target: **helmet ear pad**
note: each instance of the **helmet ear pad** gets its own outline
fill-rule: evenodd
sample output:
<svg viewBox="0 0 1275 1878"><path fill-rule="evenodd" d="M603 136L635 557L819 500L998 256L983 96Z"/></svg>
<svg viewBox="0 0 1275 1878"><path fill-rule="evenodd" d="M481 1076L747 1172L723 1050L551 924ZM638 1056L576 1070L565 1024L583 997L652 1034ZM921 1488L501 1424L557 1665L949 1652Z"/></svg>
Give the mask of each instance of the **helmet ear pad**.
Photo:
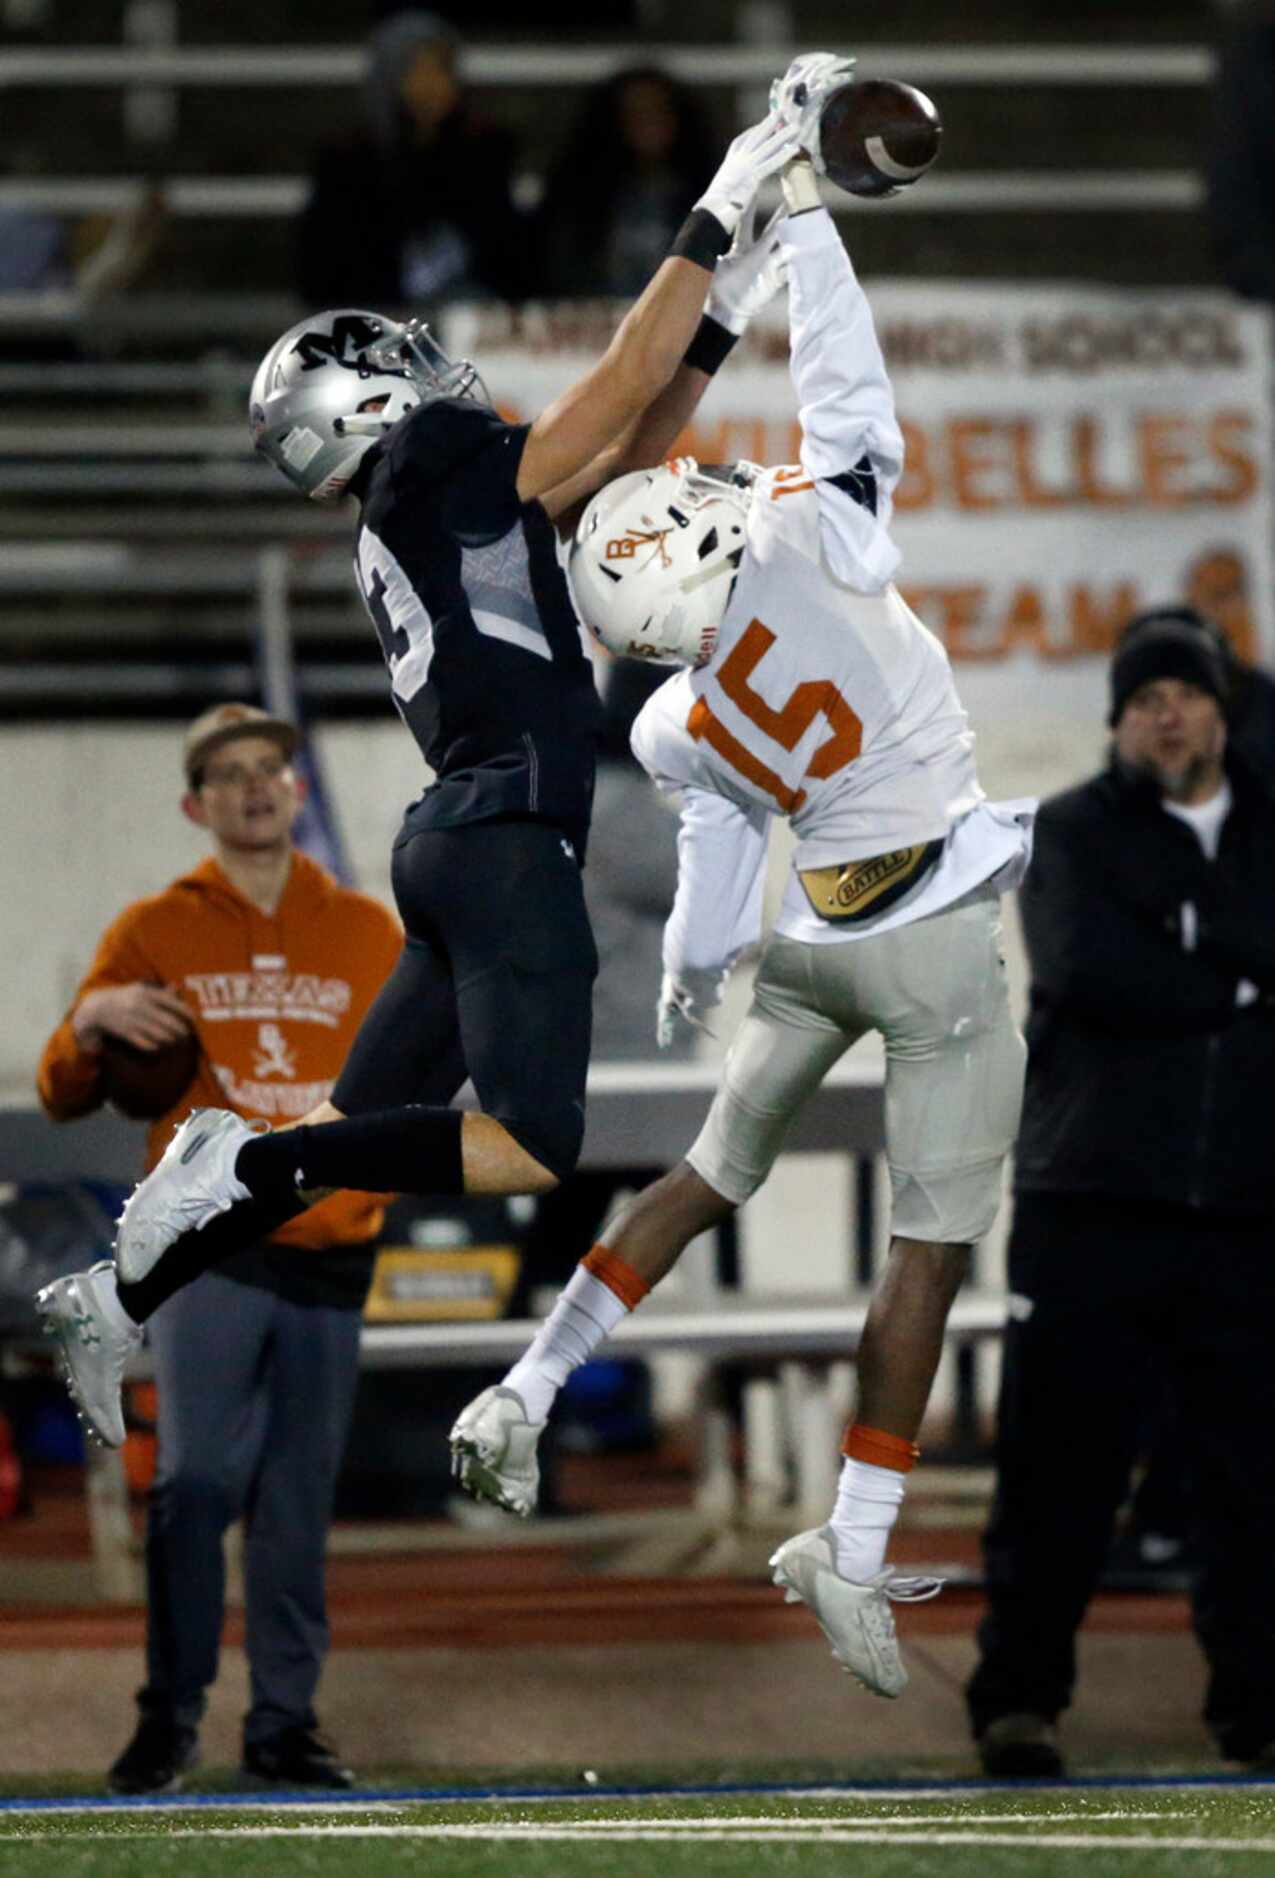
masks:
<svg viewBox="0 0 1275 1878"><path fill-rule="evenodd" d="M654 469L632 472L605 486L589 503L578 525L567 559L568 579L580 618L591 632L611 653L673 665L698 666L711 657L744 549L749 489L702 473L693 459L683 458Z"/></svg>

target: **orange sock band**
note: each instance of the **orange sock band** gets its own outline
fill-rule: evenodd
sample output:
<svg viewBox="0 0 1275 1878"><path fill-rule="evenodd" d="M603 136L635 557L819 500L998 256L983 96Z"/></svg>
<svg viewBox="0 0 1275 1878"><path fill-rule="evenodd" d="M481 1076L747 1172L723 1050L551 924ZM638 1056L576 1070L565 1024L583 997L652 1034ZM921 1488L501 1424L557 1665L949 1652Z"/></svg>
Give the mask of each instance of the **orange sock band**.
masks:
<svg viewBox="0 0 1275 1878"><path fill-rule="evenodd" d="M847 1427L842 1448L843 1454L848 1458L905 1473L913 1468L920 1456L920 1449L915 1443L897 1435L856 1423Z"/></svg>
<svg viewBox="0 0 1275 1878"><path fill-rule="evenodd" d="M629 1310L635 1310L650 1290L650 1286L626 1261L604 1246L595 1244L580 1262L597 1279L615 1294Z"/></svg>

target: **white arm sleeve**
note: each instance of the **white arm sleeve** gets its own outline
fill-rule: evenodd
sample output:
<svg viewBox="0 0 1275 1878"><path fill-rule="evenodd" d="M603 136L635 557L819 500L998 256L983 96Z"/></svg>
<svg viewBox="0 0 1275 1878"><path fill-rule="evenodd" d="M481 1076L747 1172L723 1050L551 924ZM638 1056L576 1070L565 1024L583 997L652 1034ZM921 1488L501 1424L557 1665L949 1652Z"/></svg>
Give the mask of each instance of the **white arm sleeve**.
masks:
<svg viewBox="0 0 1275 1878"><path fill-rule="evenodd" d="M822 209L784 219L780 227L789 280L790 367L799 400L803 466L815 481L819 496L821 543L833 575L860 592L882 591L896 571L901 556L889 536L893 493L903 467L903 441L871 310L831 216Z"/></svg>
<svg viewBox="0 0 1275 1878"><path fill-rule="evenodd" d="M678 885L665 931L665 971L707 1003L717 1002L718 983L744 950L759 941L762 928L762 889L766 883L766 839L770 830L770 812L735 802L716 788L701 747L684 725L695 699L690 672L680 672L646 699L632 726L633 754L660 790L682 797L682 820L678 826Z"/></svg>
<svg viewBox="0 0 1275 1878"><path fill-rule="evenodd" d="M716 790L701 747L685 727L695 697L689 674L683 670L650 696L634 723L630 742L637 758L661 790L681 797L678 843L678 880L673 908L665 928L663 951L664 971L711 1003L707 985L728 971L743 950L761 938L765 861L770 815L762 806L744 806Z"/></svg>
<svg viewBox="0 0 1275 1878"><path fill-rule="evenodd" d="M748 810L710 791L688 786L683 793L678 842L678 881L674 904L664 931L663 966L678 983L702 984L702 975L725 975L743 951L760 939L769 816L764 809Z"/></svg>

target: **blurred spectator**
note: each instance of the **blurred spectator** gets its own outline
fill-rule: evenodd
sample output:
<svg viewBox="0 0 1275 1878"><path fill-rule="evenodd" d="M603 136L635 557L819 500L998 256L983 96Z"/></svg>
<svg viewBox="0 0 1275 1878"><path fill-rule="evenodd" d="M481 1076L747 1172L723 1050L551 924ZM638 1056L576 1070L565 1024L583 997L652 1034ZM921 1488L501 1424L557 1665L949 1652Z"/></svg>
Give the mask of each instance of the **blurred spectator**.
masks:
<svg viewBox="0 0 1275 1878"><path fill-rule="evenodd" d="M270 1786L347 1787L353 1778L320 1734L312 1705L328 1641L323 1551L357 1377L360 1313L369 1282L383 1196L337 1192L198 1279L155 1313L149 1331L158 1387L158 1464L147 1520L147 1673L136 1731L107 1776L120 1794L174 1791L197 1758L198 1729L217 1666L225 1596L224 1532L244 1517L245 1633L253 1699L244 1724L243 1773ZM42 1104L55 1121L69 1121L100 1106L121 1048L140 1066L195 1032L187 1084L171 1107L152 1106L147 1165L154 1166L177 1124L194 1109L230 1105L248 1117L284 1126L328 1092L357 1027L399 954L401 930L384 905L339 885L292 843L303 791L292 763L296 728L252 706L225 703L197 717L185 739L183 813L209 835L212 854L168 888L123 910L104 935L73 1005L46 1045L37 1078Z"/></svg>
<svg viewBox="0 0 1275 1878"><path fill-rule="evenodd" d="M10 206L0 206L0 294L66 290L72 285L72 274L65 230L60 218L46 211Z"/></svg>
<svg viewBox="0 0 1275 1878"><path fill-rule="evenodd" d="M539 290L547 297L633 297L651 275L712 170L715 142L698 98L657 66L638 66L619 71L587 95L561 154L549 173L540 214L543 275Z"/></svg>
<svg viewBox="0 0 1275 1878"><path fill-rule="evenodd" d="M656 1014L661 988L664 926L677 886L677 818L639 764L629 744L633 724L646 699L671 676L669 668L599 654L598 685L603 705L590 844L582 881L600 962L593 998L592 1063L684 1060L694 1055L694 1032L682 1025L667 1051L656 1046ZM621 1197L644 1188L667 1171L667 1165L642 1158L640 1139L629 1167L579 1167L552 1192L538 1197L523 1243L523 1265L512 1315L534 1313L533 1287L563 1285ZM655 1441L648 1368L645 1362L608 1355L572 1378L559 1413L541 1441L540 1513L558 1512L557 1472L561 1448L592 1443L630 1447ZM732 1270L736 1254L733 1221L717 1232L717 1263Z"/></svg>
<svg viewBox="0 0 1275 1878"><path fill-rule="evenodd" d="M633 723L646 698L671 676L667 667L649 667L636 660L612 659L599 676L604 716L599 739L595 807L583 887L600 960L593 1001L592 1059L595 1063L685 1059L694 1054L694 1033L684 1025L667 1051L656 1050L656 1012L661 989L663 929L677 884L677 820L633 756L629 741ZM566 1282L584 1249L591 1245L617 1193L644 1187L666 1170L639 1157L630 1168L579 1168L553 1192L540 1197L524 1246L525 1282L534 1285Z"/></svg>
<svg viewBox="0 0 1275 1878"><path fill-rule="evenodd" d="M0 353L9 358L75 357L75 321L82 313L132 285L151 259L166 224L167 211L162 189L156 184L143 189L131 205L116 215L100 214L69 220L42 209L0 204L0 298L9 303L0 326ZM61 316L49 323L44 301L64 299ZM20 303L29 298L32 314L45 316L34 323Z"/></svg>
<svg viewBox="0 0 1275 1878"><path fill-rule="evenodd" d="M1206 183L1207 216L1214 255L1223 280L1240 295L1275 304L1275 85L1275 0L1253 0L1236 8L1222 41L1213 92Z"/></svg>
<svg viewBox="0 0 1275 1878"><path fill-rule="evenodd" d="M384 19L370 35L365 93L366 129L319 153L299 231L299 282L302 295L315 309L347 306L401 309L484 294L517 302L528 290L527 233L513 201L514 145L510 134L483 121L459 75L460 38L446 21L432 12L408 10Z"/></svg>
<svg viewBox="0 0 1275 1878"><path fill-rule="evenodd" d="M599 952L599 972L594 991L593 1059L611 1061L671 1060L693 1054L693 1032L678 1035L668 1050L657 1051L655 1014L661 990L663 929L677 884L677 818L653 786L632 752L629 739L636 716L650 695L671 677L669 667L645 665L636 659L609 659L599 678L604 713L599 739L593 827L584 879L586 900Z"/></svg>
<svg viewBox="0 0 1275 1878"><path fill-rule="evenodd" d="M1227 1759L1275 1765L1275 1621L1262 1566L1275 1544L1275 1489L1266 1452L1271 1409L1270 1351L1275 1331L1275 1174L1263 1095L1275 1074L1275 807L1227 736L1234 666L1215 627L1186 610L1135 617L1120 636L1111 670L1113 745L1109 769L1043 805L1020 902L1032 980L1026 1096L1016 1162L1016 1207L1009 1249L1010 1300L999 1415L997 1492L984 1542L989 1603L967 1699L984 1769L994 1776L1061 1774L1056 1720L1072 1699L1076 1632L1103 1566L1149 1408L1167 1379L1175 1397L1195 1526L1194 1625L1210 1669L1205 1718Z"/></svg>

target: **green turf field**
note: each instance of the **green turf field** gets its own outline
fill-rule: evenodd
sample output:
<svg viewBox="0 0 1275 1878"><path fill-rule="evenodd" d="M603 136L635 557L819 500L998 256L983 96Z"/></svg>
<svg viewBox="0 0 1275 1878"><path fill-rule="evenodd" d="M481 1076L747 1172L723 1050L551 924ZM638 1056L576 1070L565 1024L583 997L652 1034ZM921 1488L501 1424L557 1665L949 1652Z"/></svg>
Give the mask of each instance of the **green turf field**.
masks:
<svg viewBox="0 0 1275 1878"><path fill-rule="evenodd" d="M244 1874L283 1878L415 1872L438 1878L581 1878L604 1873L610 1878L828 1878L849 1872L859 1878L1214 1878L1275 1873L1275 1785L1198 1787L1063 1787L1008 1790L928 1789L923 1791L597 1795L583 1798L473 1800L357 1799L327 1805L150 1805L93 1810L0 1811L0 1873L33 1878L151 1878L151 1874Z"/></svg>

